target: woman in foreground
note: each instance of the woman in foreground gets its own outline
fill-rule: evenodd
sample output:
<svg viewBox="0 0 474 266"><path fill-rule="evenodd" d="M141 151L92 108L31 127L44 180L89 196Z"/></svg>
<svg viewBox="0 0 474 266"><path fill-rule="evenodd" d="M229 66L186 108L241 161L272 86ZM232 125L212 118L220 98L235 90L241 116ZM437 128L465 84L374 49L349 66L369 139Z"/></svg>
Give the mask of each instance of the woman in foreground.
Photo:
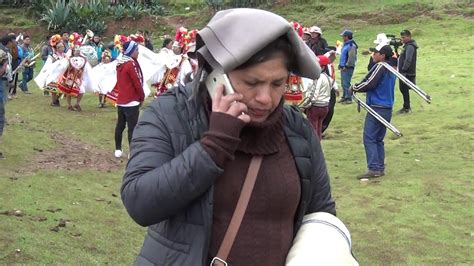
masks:
<svg viewBox="0 0 474 266"><path fill-rule="evenodd" d="M299 111L282 103L289 72L313 79L319 78L320 69L315 57L293 30L290 24L281 17L266 11L249 9L232 9L219 12L198 35L197 48L199 67L194 81L159 97L144 111L133 134L130 160L127 166L121 191L124 204L131 217L139 224L148 227L148 232L136 264L143 265L208 265L217 255L237 205L250 163L256 157L263 157L249 201L226 261L233 265L283 265L295 235L305 214L316 212L327 212L335 214L335 204L331 195L329 180L321 147L308 122ZM235 93L224 94L224 86L218 85L210 96L203 77L215 69L227 73Z"/></svg>

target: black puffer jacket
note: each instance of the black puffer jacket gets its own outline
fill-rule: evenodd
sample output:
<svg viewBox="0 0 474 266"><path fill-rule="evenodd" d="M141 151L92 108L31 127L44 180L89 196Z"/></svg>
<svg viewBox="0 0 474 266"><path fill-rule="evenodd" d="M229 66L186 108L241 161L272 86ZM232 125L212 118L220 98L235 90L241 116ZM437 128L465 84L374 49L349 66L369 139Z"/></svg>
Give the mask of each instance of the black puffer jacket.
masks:
<svg viewBox="0 0 474 266"><path fill-rule="evenodd" d="M177 88L172 92L161 96L150 105L143 113L134 132L131 148L131 155L124 178L121 193L124 204L131 217L139 224L148 227L148 232L139 256L135 263L139 265L203 265L207 264L213 212L213 181L224 172L214 162L199 141L202 135L208 128L207 115L198 97L189 100L190 88ZM285 107L285 133L292 151L301 180L301 199L295 219L295 231L299 228L304 214L321 211L335 214L335 204L331 196L329 180L321 147L306 119L295 108Z"/></svg>

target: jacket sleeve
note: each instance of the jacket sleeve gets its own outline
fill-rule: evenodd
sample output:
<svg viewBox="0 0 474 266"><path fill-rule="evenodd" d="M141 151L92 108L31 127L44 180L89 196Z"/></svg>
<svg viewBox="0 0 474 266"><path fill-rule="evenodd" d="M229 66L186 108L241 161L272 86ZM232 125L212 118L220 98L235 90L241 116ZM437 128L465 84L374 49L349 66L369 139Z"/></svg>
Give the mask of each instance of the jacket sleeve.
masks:
<svg viewBox="0 0 474 266"><path fill-rule="evenodd" d="M407 45L405 49L405 58L404 62L401 62L402 67L401 72L402 73L403 73L407 72L413 60L414 52L415 48L411 45Z"/></svg>
<svg viewBox="0 0 474 266"><path fill-rule="evenodd" d="M48 47L46 46L45 45L42 49L41 57L43 61L46 61L48 57L49 53L48 51Z"/></svg>
<svg viewBox="0 0 474 266"><path fill-rule="evenodd" d="M321 48L326 49L328 48L328 45L326 39L323 38L322 41L323 41L322 44L323 42L323 47Z"/></svg>
<svg viewBox="0 0 474 266"><path fill-rule="evenodd" d="M355 67L357 56L357 49L355 45L354 45L352 46L351 46L348 52L348 57L347 61L345 65L347 67Z"/></svg>
<svg viewBox="0 0 474 266"><path fill-rule="evenodd" d="M369 72L362 82L354 85L353 90L353 91L358 92L366 92L375 88L378 84L383 75L384 71L386 71L385 67L384 67L380 64L375 64L375 65Z"/></svg>
<svg viewBox="0 0 474 266"><path fill-rule="evenodd" d="M139 78L137 71L135 67L136 62L135 61L131 61L132 63L127 66L127 72L131 81L132 81L132 85L136 94L140 96L140 102L143 102L144 100L144 95L143 86Z"/></svg>
<svg viewBox="0 0 474 266"><path fill-rule="evenodd" d="M17 46L18 52L18 59L21 60L24 58L24 52L21 46Z"/></svg>
<svg viewBox="0 0 474 266"><path fill-rule="evenodd" d="M219 168L204 149L199 141L192 144L180 154L174 155L172 135L176 136L183 133L169 132L165 120L166 115L170 116L176 111L162 108L158 109L159 99L145 109L136 128L135 128L131 145L131 157L126 168L121 189L122 200L129 214L139 225L146 226L156 224L177 214L204 194L211 187L215 178L223 174L223 169Z"/></svg>
<svg viewBox="0 0 474 266"><path fill-rule="evenodd" d="M336 210L335 203L332 197L329 176L327 170L324 155L320 143L317 139L314 134L310 134L310 144L312 148L313 156L313 175L311 181L311 187L312 195L306 214L317 212L327 212L336 215ZM307 120L305 122L309 128L311 128Z"/></svg>

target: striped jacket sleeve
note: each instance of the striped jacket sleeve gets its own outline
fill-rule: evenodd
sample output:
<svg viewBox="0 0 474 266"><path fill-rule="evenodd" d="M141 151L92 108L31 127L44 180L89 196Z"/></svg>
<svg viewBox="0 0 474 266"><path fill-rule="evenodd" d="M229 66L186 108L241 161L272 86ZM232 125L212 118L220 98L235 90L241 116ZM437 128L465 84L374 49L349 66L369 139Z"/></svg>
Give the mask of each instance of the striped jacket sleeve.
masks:
<svg viewBox="0 0 474 266"><path fill-rule="evenodd" d="M375 88L379 82L386 70L385 67L380 64L375 64L366 76L361 82L354 85L353 90L355 92L366 92Z"/></svg>

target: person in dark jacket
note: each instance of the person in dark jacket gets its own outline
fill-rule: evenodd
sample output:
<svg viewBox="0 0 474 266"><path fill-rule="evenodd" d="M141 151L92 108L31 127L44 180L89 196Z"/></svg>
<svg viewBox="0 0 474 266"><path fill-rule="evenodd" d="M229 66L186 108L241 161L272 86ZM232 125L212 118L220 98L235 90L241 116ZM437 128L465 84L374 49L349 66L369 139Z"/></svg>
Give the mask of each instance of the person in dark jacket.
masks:
<svg viewBox="0 0 474 266"><path fill-rule="evenodd" d="M218 12L205 28L198 33L197 52L201 55L196 76L193 82L173 89L157 98L143 113L134 132L131 147L131 156L126 169L121 190L122 200L129 214L138 224L149 227L140 253L135 263L139 265L208 265L217 252L235 209L251 158L257 154L264 157L251 198L227 261L233 265L284 265L286 256L304 215L313 212L327 212L335 214L335 204L331 194L329 179L321 147L308 122L297 109L283 104L283 97L289 72L313 79L318 78L320 70L315 57L284 19L267 11L248 9L231 9ZM236 93L223 95L224 86L217 86L215 95L209 95L207 87L200 81L202 76L215 68L227 74ZM241 36L259 36L264 29L268 34L249 44L236 41ZM232 23L234 32L229 35L228 28Z"/></svg>
<svg viewBox="0 0 474 266"><path fill-rule="evenodd" d="M354 85L351 92L367 92L367 97L366 102L370 107L387 121L390 122L392 115L392 111L394 100L395 75L378 62L388 62L393 55L393 51L391 47L382 43L375 48L370 48L375 64L363 80L359 83ZM385 165L384 139L386 132L386 127L376 119L369 113L367 113L364 127L363 140L365 149L368 168L367 172L361 175L357 176L358 179L373 178L379 177L384 175Z"/></svg>
<svg viewBox="0 0 474 266"><path fill-rule="evenodd" d="M117 82L115 86L118 90L117 105L117 111L118 117L115 132L115 149L114 156L118 158L122 157L122 135L126 125L128 129L128 142L130 143L132 138L133 132L138 121L139 115L139 109L144 100L145 97L143 89L143 73L137 60L139 52L138 44L133 41L129 41L123 44L123 55L117 65Z"/></svg>
<svg viewBox="0 0 474 266"><path fill-rule="evenodd" d="M7 92L6 84L7 82L4 76L6 74L8 66L8 54L4 50L0 49L0 144L2 143L2 139L4 127L5 125L5 100ZM0 159L5 159L5 158L4 154L0 151Z"/></svg>
<svg viewBox="0 0 474 266"><path fill-rule="evenodd" d="M315 54L316 56L320 55L324 55L327 51L328 46L327 42L322 36L322 31L319 27L315 26L312 26L309 30L311 37L309 40L308 44L311 49Z"/></svg>
<svg viewBox="0 0 474 266"><path fill-rule="evenodd" d="M19 65L21 62L20 53L19 49L20 49L16 40L16 36L13 32L8 35L11 39L11 42L8 48L9 48L10 52L12 56L12 71L16 69ZM18 72L13 75L13 76L9 86L9 92L8 99L11 99L16 98L16 94L18 82L18 78L19 74Z"/></svg>
<svg viewBox="0 0 474 266"><path fill-rule="evenodd" d="M411 32L408 30L403 30L400 34L402 42L404 43L403 49L400 55L399 60L398 67L399 65L398 71L414 84L416 84L416 72L417 52L418 46L415 40L411 39ZM411 112L409 89L408 85L401 81L399 81L399 85L400 91L403 96L403 106L398 112L398 114L405 114Z"/></svg>
<svg viewBox="0 0 474 266"><path fill-rule="evenodd" d="M145 30L144 34L145 42L145 47L152 51L154 51L154 49L151 38L152 38L152 36L149 31Z"/></svg>
<svg viewBox="0 0 474 266"><path fill-rule="evenodd" d="M65 52L68 52L69 48L69 32L63 32L62 35L62 41L64 45L65 49Z"/></svg>

